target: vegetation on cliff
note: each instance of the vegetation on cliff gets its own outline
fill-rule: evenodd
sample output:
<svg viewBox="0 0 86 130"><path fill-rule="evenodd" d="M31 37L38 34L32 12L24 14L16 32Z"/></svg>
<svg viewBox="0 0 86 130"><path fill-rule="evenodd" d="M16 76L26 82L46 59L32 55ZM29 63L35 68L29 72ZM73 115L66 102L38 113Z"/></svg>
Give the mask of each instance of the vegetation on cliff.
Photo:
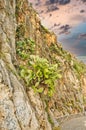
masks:
<svg viewBox="0 0 86 130"><path fill-rule="evenodd" d="M17 42L17 56L19 63L20 67L19 71L21 76L27 84L31 87L37 92L37 91L43 95L43 93L45 93L53 96L50 101L51 106L50 107L48 102L48 105L50 110L52 106L55 110L56 108L51 105L53 105L52 102L55 101L57 109L56 111L61 111L60 116L64 114L71 113L69 114L75 113L82 112L83 108L83 95L79 96L83 88L80 86L82 86L81 79L86 72L86 66L82 63L78 61L75 57L68 52L67 52L62 48L61 44L57 43L56 38L56 37L53 33L48 31L49 30L42 26L36 13L33 9L31 5L30 5L28 9L25 10L24 6L26 5L24 4L21 6L17 8L17 23L18 25L16 38ZM58 95L54 97L58 92L58 90L61 94L64 90L65 87L65 93L61 95L57 94ZM69 91L69 99L67 99L66 95L67 91ZM23 34L21 36L21 32L22 30ZM30 81L27 79L31 78L31 80ZM50 90L51 90L51 94L49 94ZM57 87L54 87L54 83L55 85ZM75 102L77 101L77 106ZM55 71L56 72L58 73L56 75ZM60 100L58 102L57 98L58 99ZM82 103L80 105L79 101L80 102ZM26 16L24 15L26 12ZM58 79L56 82L56 78ZM46 80L48 81L46 84ZM73 93L71 92L73 89ZM77 94L76 96L76 92L77 90ZM72 98L70 98L71 94ZM26 24L25 22L26 19ZM57 78L59 77L60 79ZM75 100L76 97L76 101Z"/></svg>
<svg viewBox="0 0 86 130"><path fill-rule="evenodd" d="M57 42L56 37L53 32L49 32L46 28L42 26L39 18L35 11L32 7L27 0L10 0L8 1L4 0L0 0L0 9L1 7L0 14L1 17L0 22L0 40L1 38L0 45L0 130L6 129L8 130L12 129L13 130L46 130L59 129L58 124L58 118L62 116L71 114L75 114L79 113L83 111L84 104L86 100L86 92L85 88L86 84L86 66L78 61L74 56L68 52L64 51L61 45Z"/></svg>
<svg viewBox="0 0 86 130"><path fill-rule="evenodd" d="M18 41L17 44L17 53L19 57L19 58L22 62L19 67L20 75L23 78L27 85L28 86L33 88L35 92L44 93L46 93L46 95L51 96L52 96L55 90L55 83L57 79L61 77L60 72L59 74L58 64L53 64L49 63L49 62L46 58L42 58L39 56L34 54L35 52L35 42L29 39L25 39L24 41ZM42 86L42 87L39 86L43 85Z"/></svg>

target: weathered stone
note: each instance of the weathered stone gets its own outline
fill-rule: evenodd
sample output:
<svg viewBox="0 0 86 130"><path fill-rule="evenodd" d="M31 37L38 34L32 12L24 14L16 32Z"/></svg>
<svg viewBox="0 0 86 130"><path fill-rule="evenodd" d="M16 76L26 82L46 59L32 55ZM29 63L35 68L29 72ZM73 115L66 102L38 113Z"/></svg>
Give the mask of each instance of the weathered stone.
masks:
<svg viewBox="0 0 86 130"><path fill-rule="evenodd" d="M49 130L51 130L51 126L47 119L48 117L47 116L47 112L46 114L45 109L46 105L44 108L44 104L39 95L34 93L33 89L30 89L28 92L28 96L34 109L36 113L37 118L39 122L40 128L42 130L46 130L46 128Z"/></svg>
<svg viewBox="0 0 86 130"><path fill-rule="evenodd" d="M86 86L85 80L86 80L85 72L83 73L77 72L76 68L74 68L74 61L78 62L74 57L62 49L61 45L56 41L56 36L41 25L40 21L37 14L36 13L27 0L0 0L0 130L51 130L55 127L57 128L59 124L58 123L58 117L65 115L73 114L77 113L82 112L82 111L84 104L83 99L83 95L84 93L84 98L86 98L85 86ZM54 95L50 98L51 97L44 96L41 94L36 94L31 87L26 91L25 87L26 85L25 83L21 82L17 68L14 67L14 62L16 58L16 55L15 42L19 40L25 39L26 38L32 39L35 43L36 45L35 50L35 54L40 55L40 57L46 57L46 59L48 59L50 63L58 63L58 66L61 68L62 78L56 82L56 86ZM20 61L20 59L17 60L16 66L18 67L19 63L25 61ZM17 32L16 30L17 27ZM80 77L81 79L78 78Z"/></svg>
<svg viewBox="0 0 86 130"><path fill-rule="evenodd" d="M18 122L15 115L15 110L12 100L11 102L12 94L10 92L9 88L5 85L0 83L0 130L21 130L19 126Z"/></svg>
<svg viewBox="0 0 86 130"><path fill-rule="evenodd" d="M35 129L33 130L37 130L38 128L38 124L37 120L35 116L35 114L31 107L29 102L27 96L23 87L17 79L13 74L10 75L11 81L11 83L14 91L13 95L13 99L15 108L15 112L18 120L19 120L21 128L25 130L31 129L31 130Z"/></svg>
<svg viewBox="0 0 86 130"><path fill-rule="evenodd" d="M2 75L0 71L0 83L1 83L3 79L2 80Z"/></svg>

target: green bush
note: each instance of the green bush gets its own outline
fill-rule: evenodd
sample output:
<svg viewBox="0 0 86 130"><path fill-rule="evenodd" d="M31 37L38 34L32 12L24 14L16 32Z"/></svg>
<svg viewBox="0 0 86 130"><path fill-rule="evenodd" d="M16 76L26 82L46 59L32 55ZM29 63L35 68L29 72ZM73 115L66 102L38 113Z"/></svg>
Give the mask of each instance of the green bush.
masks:
<svg viewBox="0 0 86 130"><path fill-rule="evenodd" d="M44 93L45 90L47 90L47 94L50 98L52 96L55 91L55 83L58 78L61 78L61 75L59 70L58 69L58 65L56 64L50 64L47 59L44 58L40 58L40 57L36 55L36 56L34 55L30 55L30 58L28 62L28 66L27 67L21 66L20 67L20 74L23 79L24 79L28 86L31 86L34 90L36 92L40 93Z"/></svg>
<svg viewBox="0 0 86 130"><path fill-rule="evenodd" d="M28 59L30 54L33 54L35 50L35 42L33 40L29 39L25 39L21 41L18 41L16 44L17 49L17 53L20 58L24 60Z"/></svg>
<svg viewBox="0 0 86 130"><path fill-rule="evenodd" d="M85 71L84 67L85 68L84 64L77 61L74 61L74 66L73 64L74 69L78 72L76 73L83 74Z"/></svg>

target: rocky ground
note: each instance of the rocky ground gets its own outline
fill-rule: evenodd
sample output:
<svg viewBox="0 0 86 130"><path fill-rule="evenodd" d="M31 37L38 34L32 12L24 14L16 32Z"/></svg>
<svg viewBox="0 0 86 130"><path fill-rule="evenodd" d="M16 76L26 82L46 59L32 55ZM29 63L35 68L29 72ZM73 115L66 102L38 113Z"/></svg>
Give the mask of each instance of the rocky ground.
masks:
<svg viewBox="0 0 86 130"><path fill-rule="evenodd" d="M67 121L63 124L62 125L62 126L61 130L86 130L86 116L81 116L83 117L74 118L68 121Z"/></svg>

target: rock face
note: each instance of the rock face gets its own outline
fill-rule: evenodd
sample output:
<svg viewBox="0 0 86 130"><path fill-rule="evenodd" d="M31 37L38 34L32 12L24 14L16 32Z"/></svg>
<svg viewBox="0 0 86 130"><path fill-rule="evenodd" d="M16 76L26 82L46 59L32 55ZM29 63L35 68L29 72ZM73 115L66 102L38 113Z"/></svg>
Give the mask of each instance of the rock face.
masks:
<svg viewBox="0 0 86 130"><path fill-rule="evenodd" d="M73 114L82 112L85 103L86 97L86 84L85 79L86 81L86 75L85 71L86 71L85 65L84 65L76 60L72 55L62 49L61 45L56 41L56 36L41 25L40 20L38 16L27 0L0 0L0 130L51 130L57 127L58 127L58 117L70 114ZM35 43L35 55L39 55L41 57L46 57L47 60L51 63L57 63L61 71L62 78L56 81L56 84L55 91L52 97L49 97L42 94L36 93L34 93L34 90L30 86L28 90L27 88L26 90L26 84L20 77L18 68L22 63L24 66L24 61L22 61L16 53L16 42L21 41L28 38L31 39L36 42Z"/></svg>

